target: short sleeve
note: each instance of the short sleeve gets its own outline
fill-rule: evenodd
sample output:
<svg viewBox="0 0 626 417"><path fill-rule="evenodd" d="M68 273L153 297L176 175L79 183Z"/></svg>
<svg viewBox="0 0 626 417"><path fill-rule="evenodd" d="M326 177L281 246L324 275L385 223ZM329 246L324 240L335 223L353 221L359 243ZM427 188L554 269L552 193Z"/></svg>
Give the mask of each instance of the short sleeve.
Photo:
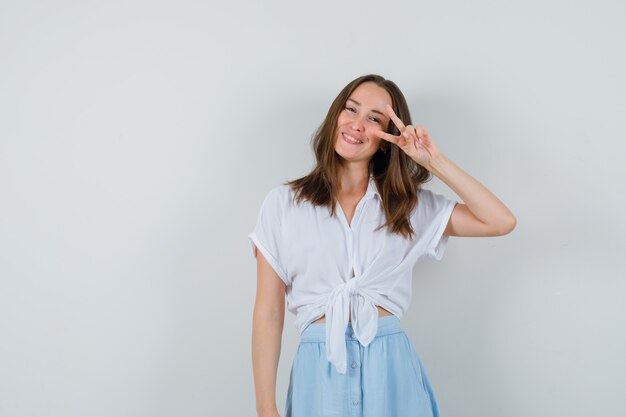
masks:
<svg viewBox="0 0 626 417"><path fill-rule="evenodd" d="M423 252L420 258L428 258L436 260L441 260L445 251L449 237L443 234L457 201L449 199L441 194L438 194L426 189L420 189L418 196L418 204L412 215L412 223L419 245L423 247Z"/></svg>
<svg viewBox="0 0 626 417"><path fill-rule="evenodd" d="M263 200L260 210L258 214L257 223L253 231L247 236L252 246L252 252L256 259L256 249L260 250L263 255L270 265L286 285L288 285L288 276L281 260L281 231L283 208L281 203L282 199L280 193L280 189L277 188L270 191Z"/></svg>

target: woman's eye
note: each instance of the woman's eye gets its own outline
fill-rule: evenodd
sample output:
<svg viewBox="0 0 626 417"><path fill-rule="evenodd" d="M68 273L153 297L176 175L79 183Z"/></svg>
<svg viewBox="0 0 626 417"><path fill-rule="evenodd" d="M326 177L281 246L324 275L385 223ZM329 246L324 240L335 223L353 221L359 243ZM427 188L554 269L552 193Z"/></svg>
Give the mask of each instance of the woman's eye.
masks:
<svg viewBox="0 0 626 417"><path fill-rule="evenodd" d="M352 107L346 107L346 111L347 110L351 112L353 112L356 110Z"/></svg>
<svg viewBox="0 0 626 417"><path fill-rule="evenodd" d="M370 119L376 123L380 123L380 120L379 119L375 117L371 117L372 118Z"/></svg>

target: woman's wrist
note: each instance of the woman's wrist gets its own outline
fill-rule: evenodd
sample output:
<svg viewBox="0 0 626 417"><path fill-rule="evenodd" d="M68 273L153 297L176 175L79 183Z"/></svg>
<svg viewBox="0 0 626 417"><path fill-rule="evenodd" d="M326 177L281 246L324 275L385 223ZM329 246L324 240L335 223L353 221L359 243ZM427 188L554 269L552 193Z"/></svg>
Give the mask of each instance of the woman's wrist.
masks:
<svg viewBox="0 0 626 417"><path fill-rule="evenodd" d="M434 175L439 177L445 170L446 164L450 162L447 157L443 153L439 152L431 157L428 164L425 168Z"/></svg>

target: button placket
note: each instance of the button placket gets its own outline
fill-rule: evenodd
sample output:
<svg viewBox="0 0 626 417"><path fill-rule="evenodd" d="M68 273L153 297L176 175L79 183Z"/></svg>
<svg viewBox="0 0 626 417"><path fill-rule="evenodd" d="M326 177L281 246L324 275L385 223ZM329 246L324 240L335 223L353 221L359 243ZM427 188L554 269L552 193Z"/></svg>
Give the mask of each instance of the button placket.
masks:
<svg viewBox="0 0 626 417"><path fill-rule="evenodd" d="M354 245L353 234L351 229L348 229L347 234L347 249L349 260L349 264L353 269L354 261ZM352 272L356 275L357 272L352 269L353 270L349 270L349 275L351 271ZM351 275L350 278L352 277Z"/></svg>
<svg viewBox="0 0 626 417"><path fill-rule="evenodd" d="M351 251L351 264L355 274L355 276L360 276L362 272L361 273L360 269L357 264L357 256L356 247L358 239L357 239L359 231L361 216L363 215L365 207L369 199L365 198L361 200L357 206L356 211L354 217L352 221L351 236Z"/></svg>
<svg viewBox="0 0 626 417"><path fill-rule="evenodd" d="M348 343L349 347L349 352L348 357L350 368L348 371L348 375L350 383L350 395L349 399L352 409L351 416L362 417L362 411L361 406L362 394L361 371L357 361L360 360L361 354L361 347L359 341L352 341Z"/></svg>

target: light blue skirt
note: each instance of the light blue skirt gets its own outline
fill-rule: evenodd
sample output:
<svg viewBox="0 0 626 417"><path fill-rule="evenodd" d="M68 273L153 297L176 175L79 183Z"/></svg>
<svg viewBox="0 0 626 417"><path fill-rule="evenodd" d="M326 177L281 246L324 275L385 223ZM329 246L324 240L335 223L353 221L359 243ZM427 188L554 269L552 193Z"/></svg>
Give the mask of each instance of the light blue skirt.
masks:
<svg viewBox="0 0 626 417"><path fill-rule="evenodd" d="M368 346L364 347L353 335L350 323L346 331L347 365L346 374L339 374L326 357L325 336L325 323L312 323L303 332L292 365L284 416L291 417L439 417L436 399L421 360L409 338L403 330L397 317L390 315L378 318L378 330L376 336Z"/></svg>

